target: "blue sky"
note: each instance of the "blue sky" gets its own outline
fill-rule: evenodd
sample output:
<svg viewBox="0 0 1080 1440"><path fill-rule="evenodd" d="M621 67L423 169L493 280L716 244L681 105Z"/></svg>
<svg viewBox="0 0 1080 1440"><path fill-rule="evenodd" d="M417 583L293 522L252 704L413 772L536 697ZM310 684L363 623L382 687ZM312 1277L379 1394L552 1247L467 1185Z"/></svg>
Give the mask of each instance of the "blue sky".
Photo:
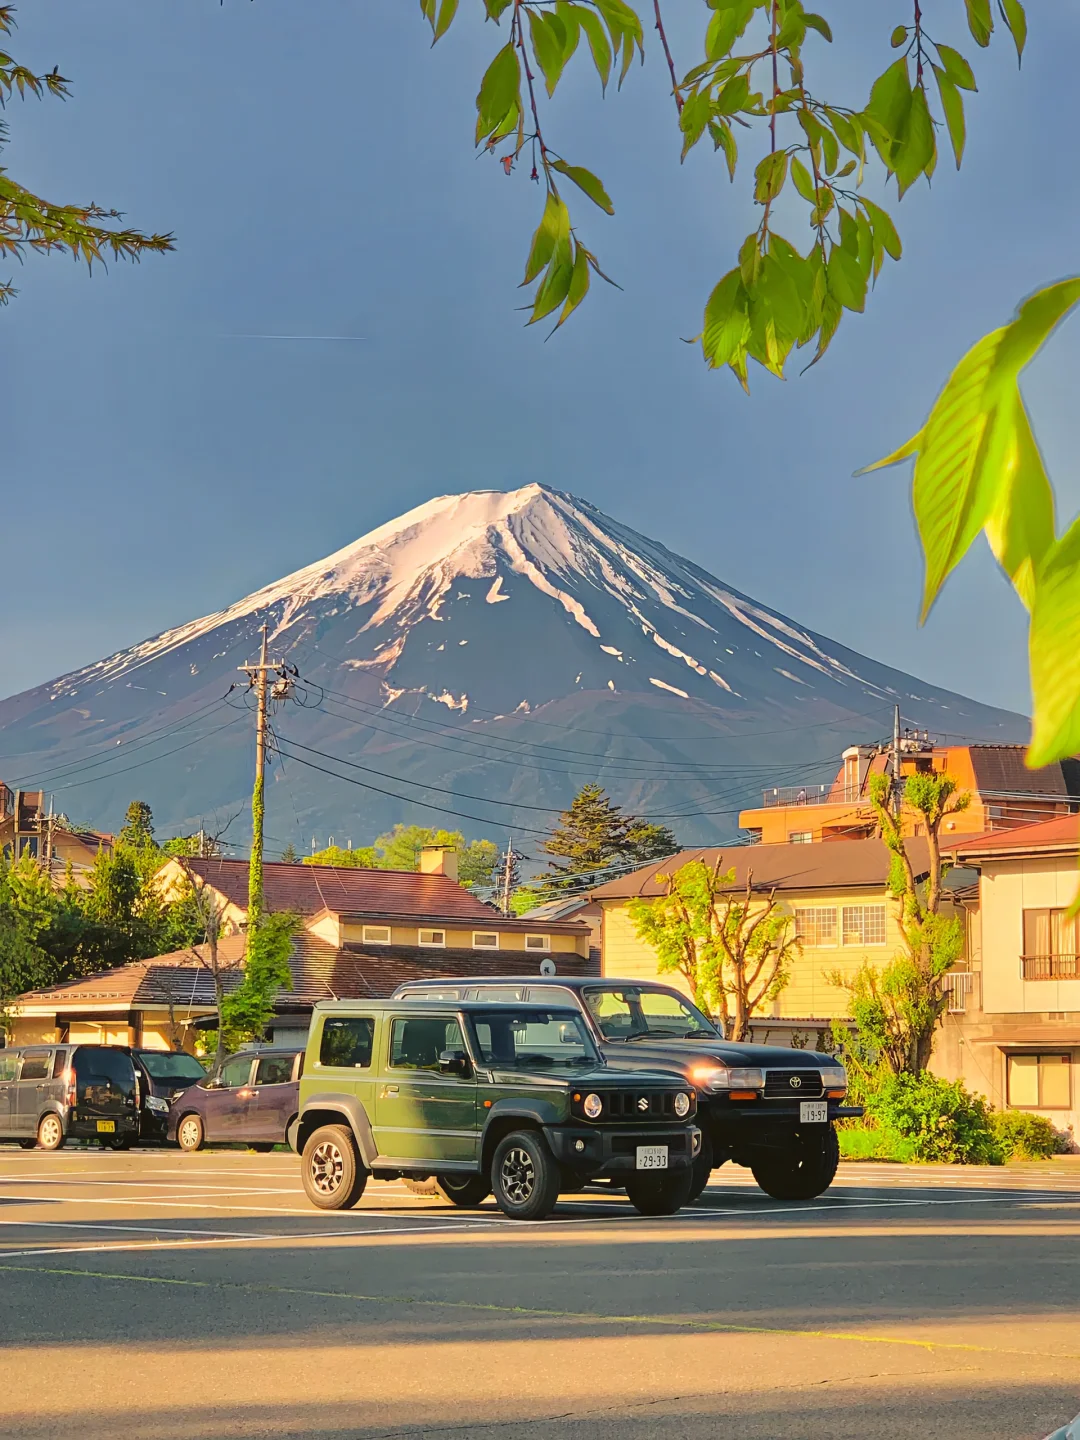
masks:
<svg viewBox="0 0 1080 1440"><path fill-rule="evenodd" d="M703 300L755 219L745 178L732 189L704 147L682 168L657 54L604 101L584 64L575 64L545 123L559 150L602 175L617 207L614 219L579 205L584 237L624 290L601 288L553 340L522 328L516 289L541 196L522 173L510 179L472 151L473 97L498 33L474 20L480 0L462 0L463 21L433 51L415 0L184 0L183 4L41 0L20 8L15 56L40 70L56 65L74 83L71 101L12 102L6 164L15 177L50 198L115 204L140 228L176 231L177 253L93 276L61 257L10 267L23 293L0 317L0 403L4 440L5 603L0 608L1 693L9 694L226 603L436 494L543 481L579 494L805 624L875 657L994 704L1027 708L1024 614L980 545L921 632L915 624L921 568L903 470L855 480L852 472L911 434L959 354L1035 286L1077 269L1078 191L1072 177L1074 10L1033 7L1031 44L1021 72L1006 40L975 58L981 92L969 106L969 154L959 177L943 158L933 188L910 192L898 210L906 258L883 275L866 317L847 319L823 364L783 385L760 373L747 400L729 374L710 374L680 337L696 333ZM1080 507L1075 392L1080 326L1074 319L1027 374L1026 389L1066 518ZM838 98L859 104L869 76L889 62L888 35L906 7L823 3L839 39L824 63ZM674 46L684 66L697 59L701 4L668 0ZM279 334L363 336L353 343L240 338ZM955 28L960 3L938 7Z"/></svg>

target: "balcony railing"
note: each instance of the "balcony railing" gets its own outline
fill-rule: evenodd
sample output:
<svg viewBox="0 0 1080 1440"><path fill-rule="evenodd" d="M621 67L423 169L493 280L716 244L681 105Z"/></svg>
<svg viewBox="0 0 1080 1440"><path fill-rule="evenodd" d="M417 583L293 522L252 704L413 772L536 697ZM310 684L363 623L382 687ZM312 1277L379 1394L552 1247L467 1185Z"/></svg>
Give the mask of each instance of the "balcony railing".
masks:
<svg viewBox="0 0 1080 1440"><path fill-rule="evenodd" d="M835 784L828 785L775 787L763 791L763 808L785 807L802 805L849 804L866 799L857 785Z"/></svg>
<svg viewBox="0 0 1080 1440"><path fill-rule="evenodd" d="M1080 956L1073 954L1058 954L1054 955L1043 955L1021 956L1021 965L1023 980L1038 981L1080 979Z"/></svg>

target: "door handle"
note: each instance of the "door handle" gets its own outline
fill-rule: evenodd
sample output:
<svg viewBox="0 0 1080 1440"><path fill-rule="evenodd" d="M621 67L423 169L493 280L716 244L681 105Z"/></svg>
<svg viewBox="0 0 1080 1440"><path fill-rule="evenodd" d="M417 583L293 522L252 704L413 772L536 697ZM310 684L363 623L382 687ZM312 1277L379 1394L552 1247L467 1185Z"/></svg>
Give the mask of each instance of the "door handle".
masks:
<svg viewBox="0 0 1080 1440"><path fill-rule="evenodd" d="M399 1095L399 1085L384 1085L382 1092L382 1098L386 1098Z"/></svg>

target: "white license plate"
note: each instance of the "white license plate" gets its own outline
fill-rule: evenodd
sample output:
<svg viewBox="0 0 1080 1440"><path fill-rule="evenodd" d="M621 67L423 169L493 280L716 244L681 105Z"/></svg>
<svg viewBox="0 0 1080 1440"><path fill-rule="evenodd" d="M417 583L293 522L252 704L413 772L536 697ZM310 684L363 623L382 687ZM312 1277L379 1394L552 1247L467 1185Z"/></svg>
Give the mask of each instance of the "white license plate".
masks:
<svg viewBox="0 0 1080 1440"><path fill-rule="evenodd" d="M637 1146L636 1151L636 1170L659 1170L668 1168L668 1146Z"/></svg>
<svg viewBox="0 0 1080 1440"><path fill-rule="evenodd" d="M800 1102L800 1123L828 1123L828 1106L826 1101L812 1102Z"/></svg>

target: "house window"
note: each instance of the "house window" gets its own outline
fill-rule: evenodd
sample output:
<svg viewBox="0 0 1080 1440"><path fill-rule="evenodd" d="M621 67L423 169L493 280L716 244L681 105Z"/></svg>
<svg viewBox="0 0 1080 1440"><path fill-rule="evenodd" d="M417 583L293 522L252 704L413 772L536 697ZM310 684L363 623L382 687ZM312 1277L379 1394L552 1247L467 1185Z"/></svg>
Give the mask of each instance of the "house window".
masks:
<svg viewBox="0 0 1080 1440"><path fill-rule="evenodd" d="M473 947L479 949L499 949L499 936L497 932L474 932L473 937Z"/></svg>
<svg viewBox="0 0 1080 1440"><path fill-rule="evenodd" d="M525 949L529 951L543 951L545 952L550 950L550 936L531 934L525 935Z"/></svg>
<svg viewBox="0 0 1080 1440"><path fill-rule="evenodd" d="M446 931L439 929L423 929L419 929L419 945L429 947L446 947Z"/></svg>
<svg viewBox="0 0 1080 1440"><path fill-rule="evenodd" d="M1047 980L1080 978L1080 949L1077 918L1070 919L1065 908L1047 909L1025 909L1023 913L1023 941L1022 972L1024 980Z"/></svg>
<svg viewBox="0 0 1080 1440"><path fill-rule="evenodd" d="M1008 1103L1010 1107L1042 1109L1071 1109L1070 1057L1066 1054L1022 1054L1007 1056L1008 1082Z"/></svg>
<svg viewBox="0 0 1080 1440"><path fill-rule="evenodd" d="M812 831L801 830L803 831L788 832L788 843L797 844L807 844L812 843Z"/></svg>
<svg viewBox="0 0 1080 1440"><path fill-rule="evenodd" d="M837 907L797 907L794 912L795 920L796 938L805 946L811 948L824 948L836 946L837 940Z"/></svg>
<svg viewBox="0 0 1080 1440"><path fill-rule="evenodd" d="M886 943L886 908L884 904L876 905L844 906L842 914L842 944L847 945L882 946Z"/></svg>
<svg viewBox="0 0 1080 1440"><path fill-rule="evenodd" d="M362 934L364 944L390 944L392 939L391 927L387 926L370 926L364 925Z"/></svg>

